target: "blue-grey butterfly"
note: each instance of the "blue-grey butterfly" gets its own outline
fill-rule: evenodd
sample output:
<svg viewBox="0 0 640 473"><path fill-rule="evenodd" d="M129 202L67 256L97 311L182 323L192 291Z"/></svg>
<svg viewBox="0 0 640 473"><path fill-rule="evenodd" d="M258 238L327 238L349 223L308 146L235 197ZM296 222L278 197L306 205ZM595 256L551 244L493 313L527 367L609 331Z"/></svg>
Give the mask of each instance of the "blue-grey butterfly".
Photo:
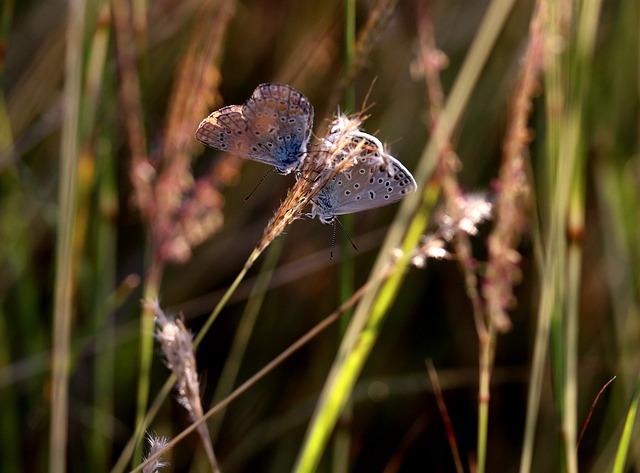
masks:
<svg viewBox="0 0 640 473"><path fill-rule="evenodd" d="M354 164L330 179L312 200L311 218L316 216L324 223L332 223L337 215L348 214L380 207L399 201L416 190L417 186L413 177L400 161L386 153L382 144L377 138L358 129L345 132L342 128L348 120L342 115L335 122L325 143L330 146L340 140L345 144L340 144L340 151L335 160L354 159Z"/></svg>
<svg viewBox="0 0 640 473"><path fill-rule="evenodd" d="M205 145L249 159L274 166L278 173L287 174L296 169L306 154L308 141L311 135L314 111L312 106L305 96L290 86L264 83L258 86L244 105L230 105L213 112L201 122L196 132L196 138Z"/></svg>

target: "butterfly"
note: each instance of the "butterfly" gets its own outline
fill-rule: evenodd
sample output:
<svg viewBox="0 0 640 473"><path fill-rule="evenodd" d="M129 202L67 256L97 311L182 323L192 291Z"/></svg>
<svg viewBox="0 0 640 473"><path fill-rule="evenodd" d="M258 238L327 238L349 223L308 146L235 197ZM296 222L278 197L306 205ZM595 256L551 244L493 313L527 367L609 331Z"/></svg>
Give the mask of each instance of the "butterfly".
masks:
<svg viewBox="0 0 640 473"><path fill-rule="evenodd" d="M213 112L201 122L196 132L196 138L205 145L249 159L274 166L277 172L284 175L296 170L307 153L307 145L312 132L314 108L303 94L289 86L265 83L258 86L248 100L242 105L230 105Z"/></svg>
<svg viewBox="0 0 640 473"><path fill-rule="evenodd" d="M324 186L311 200L312 207L310 218L317 217L325 224L333 223L336 215L348 214L380 207L399 201L416 190L417 186L413 177L401 162L386 152L381 142L375 137L358 129L344 132L344 127L348 119L341 115L333 124L329 135L325 141L325 145L330 147L340 140L339 151L334 159L336 163L348 159L354 160L353 165L329 179Z"/></svg>

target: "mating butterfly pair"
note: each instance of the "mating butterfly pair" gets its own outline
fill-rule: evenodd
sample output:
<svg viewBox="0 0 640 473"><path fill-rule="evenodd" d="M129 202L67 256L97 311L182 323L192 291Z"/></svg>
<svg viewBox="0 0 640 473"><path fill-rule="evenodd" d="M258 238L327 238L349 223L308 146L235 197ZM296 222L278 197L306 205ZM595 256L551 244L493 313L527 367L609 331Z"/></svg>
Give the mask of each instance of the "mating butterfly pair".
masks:
<svg viewBox="0 0 640 473"><path fill-rule="evenodd" d="M212 113L201 122L196 132L196 138L204 144L246 158L274 166L278 173L285 174L298 170L308 154L307 149L313 126L313 107L304 95L287 85L260 84L245 104L224 107ZM348 142L345 146L357 152L355 164L329 180L312 201L312 216L318 216L323 223L331 223L336 215L347 214L375 208L397 202L417 189L413 176L398 160L387 154L379 140L373 136L358 130L346 132ZM339 117L334 123L329 135L324 141L328 146L343 138L343 117Z"/></svg>

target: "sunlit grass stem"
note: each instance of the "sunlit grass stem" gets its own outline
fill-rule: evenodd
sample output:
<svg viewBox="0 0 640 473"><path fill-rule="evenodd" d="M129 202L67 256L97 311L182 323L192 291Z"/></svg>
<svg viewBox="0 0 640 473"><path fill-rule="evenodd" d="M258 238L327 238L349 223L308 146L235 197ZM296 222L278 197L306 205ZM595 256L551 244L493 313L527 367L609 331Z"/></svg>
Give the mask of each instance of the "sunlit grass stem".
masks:
<svg viewBox="0 0 640 473"><path fill-rule="evenodd" d="M69 400L70 348L74 290L78 268L74 250L77 203L77 187L79 155L79 122L82 70L82 49L83 45L85 4L84 0L74 0L69 3L69 21L67 25L64 94L66 101L63 118L61 145L60 149L61 171L58 192L58 211L59 215L56 242L56 262L53 336L52 345L52 388L49 454L49 471L53 473L64 473L67 469L67 447Z"/></svg>
<svg viewBox="0 0 640 473"><path fill-rule="evenodd" d="M621 435L615 457L612 473L623 473L627 462L632 445L632 435L638 410L638 405L640 401L640 376L636 382L636 386L633 393L629 406Z"/></svg>
<svg viewBox="0 0 640 473"><path fill-rule="evenodd" d="M283 248L287 236L283 235L272 243L266 252L265 258L252 290L244 311L237 324L237 330L213 395L212 402L217 403L231 392L236 381L247 347L265 298ZM225 411L223 411L211 421L210 430L212 438L216 439L225 416Z"/></svg>
<svg viewBox="0 0 640 473"><path fill-rule="evenodd" d="M567 261L568 274L565 333L566 339L564 344L566 376L564 385L565 395L563 425L564 437L566 441L566 452L567 472L578 473L578 460L576 447L578 439L578 387L580 383L578 376L578 343L580 307L580 294L583 252L583 238L585 231L586 164L587 156L585 129L585 111L589 105L590 78L593 73L592 60L597 34L598 22L602 1L593 2L584 2L578 11L575 50L569 63L571 84L567 87L571 92L568 122L571 132L564 135L569 140L574 140L570 145L576 155L576 166L571 184L571 193L569 203L567 229L568 238Z"/></svg>

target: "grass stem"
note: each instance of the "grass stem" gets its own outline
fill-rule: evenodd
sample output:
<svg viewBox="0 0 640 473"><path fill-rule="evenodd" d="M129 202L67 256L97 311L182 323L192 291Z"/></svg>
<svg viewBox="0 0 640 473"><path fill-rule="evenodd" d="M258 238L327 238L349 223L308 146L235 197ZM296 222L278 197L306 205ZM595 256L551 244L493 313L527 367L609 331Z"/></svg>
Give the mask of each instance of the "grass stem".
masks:
<svg viewBox="0 0 640 473"><path fill-rule="evenodd" d="M79 122L82 70L82 50L84 34L84 20L85 4L84 0L72 0L69 4L69 21L67 27L64 96L67 102L64 110L60 153L61 159L60 167L61 171L58 192L58 208L59 216L56 243L56 261L53 340L52 341L52 386L49 467L51 473L64 473L67 469L67 454L68 428L71 325L73 316L75 285L78 268L74 252L76 215L79 153Z"/></svg>

